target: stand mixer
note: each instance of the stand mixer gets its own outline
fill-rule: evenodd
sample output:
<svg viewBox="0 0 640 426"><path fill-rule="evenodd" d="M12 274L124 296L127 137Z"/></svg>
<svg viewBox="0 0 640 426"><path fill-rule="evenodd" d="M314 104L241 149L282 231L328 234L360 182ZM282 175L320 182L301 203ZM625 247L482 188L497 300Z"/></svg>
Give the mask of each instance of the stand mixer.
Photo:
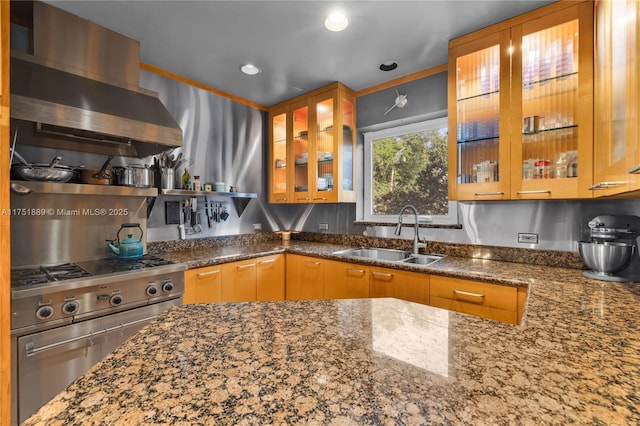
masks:
<svg viewBox="0 0 640 426"><path fill-rule="evenodd" d="M582 260L589 269L581 274L586 277L606 281L617 282L640 281L640 256L636 255L638 237L640 233L640 217L628 215L615 216L611 215L599 215L588 221L589 233L588 241L578 241L579 253Z"/></svg>

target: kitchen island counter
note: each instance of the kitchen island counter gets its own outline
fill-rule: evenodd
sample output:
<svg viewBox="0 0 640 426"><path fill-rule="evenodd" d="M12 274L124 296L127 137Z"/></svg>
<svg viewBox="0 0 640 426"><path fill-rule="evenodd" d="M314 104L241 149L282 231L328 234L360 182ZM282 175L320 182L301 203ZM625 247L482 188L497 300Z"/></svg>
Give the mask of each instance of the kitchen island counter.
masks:
<svg viewBox="0 0 640 426"><path fill-rule="evenodd" d="M640 288L637 284L616 284L583 279L575 269L567 281L562 274L530 278L526 314L520 327L394 299L370 299L195 305L172 308L103 360L28 420L26 425L89 424L408 424L639 424L640 338L638 331ZM477 273L485 266L478 264Z"/></svg>

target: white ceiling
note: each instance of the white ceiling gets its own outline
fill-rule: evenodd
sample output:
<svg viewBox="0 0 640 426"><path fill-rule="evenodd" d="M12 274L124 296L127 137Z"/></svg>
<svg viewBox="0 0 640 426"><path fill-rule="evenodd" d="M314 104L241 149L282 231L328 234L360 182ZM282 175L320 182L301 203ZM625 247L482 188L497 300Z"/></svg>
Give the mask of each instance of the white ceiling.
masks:
<svg viewBox="0 0 640 426"><path fill-rule="evenodd" d="M269 106L334 81L340 81L357 91L409 74L447 62L447 40L553 2L549 0L510 0L351 1L192 1L184 0L162 1L66 1L48 0L50 4L140 41L141 60L166 70L262 105ZM336 34L328 31L322 26L326 16L333 7L339 7L349 15L350 25L345 31ZM263 70L257 76L246 76L239 71L240 64L252 62ZM399 65L396 70L389 72L379 71L379 65L386 60L395 60Z"/></svg>

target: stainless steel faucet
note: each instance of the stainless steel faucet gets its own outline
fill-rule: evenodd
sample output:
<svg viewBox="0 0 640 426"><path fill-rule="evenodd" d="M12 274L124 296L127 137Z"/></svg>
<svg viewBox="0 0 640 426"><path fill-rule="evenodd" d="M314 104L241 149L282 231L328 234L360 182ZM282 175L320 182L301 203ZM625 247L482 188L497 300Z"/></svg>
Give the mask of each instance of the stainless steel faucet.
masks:
<svg viewBox="0 0 640 426"><path fill-rule="evenodd" d="M402 226L402 218L404 211L408 209L413 211L415 219L415 226L414 224L415 232L413 244L413 254L419 254L419 250L421 243L419 241L419 231L418 214L416 208L412 205L405 205L401 210L398 219L398 223L395 230L395 235L400 235Z"/></svg>

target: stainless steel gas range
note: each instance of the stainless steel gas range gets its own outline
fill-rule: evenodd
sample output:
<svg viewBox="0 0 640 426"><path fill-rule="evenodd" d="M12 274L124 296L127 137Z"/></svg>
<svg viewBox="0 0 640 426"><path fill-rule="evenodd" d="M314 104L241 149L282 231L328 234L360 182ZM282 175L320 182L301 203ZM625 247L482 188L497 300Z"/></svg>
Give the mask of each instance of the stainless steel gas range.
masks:
<svg viewBox="0 0 640 426"><path fill-rule="evenodd" d="M168 308L182 304L185 264L177 264L148 255L139 260L103 259L47 266L12 269L11 285L12 291L12 343L13 423L20 423L133 334Z"/></svg>

